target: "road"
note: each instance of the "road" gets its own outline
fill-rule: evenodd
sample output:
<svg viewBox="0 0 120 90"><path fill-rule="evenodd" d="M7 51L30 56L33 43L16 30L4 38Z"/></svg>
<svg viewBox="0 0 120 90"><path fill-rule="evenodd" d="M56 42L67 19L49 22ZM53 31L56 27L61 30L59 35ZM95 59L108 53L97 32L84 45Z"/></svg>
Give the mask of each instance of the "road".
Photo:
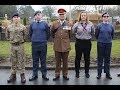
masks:
<svg viewBox="0 0 120 90"><path fill-rule="evenodd" d="M20 80L20 76L18 72L17 74L17 78L16 82L12 83L7 83L7 79L9 78L10 73L10 69L0 69L0 85L120 85L120 77L117 77L117 74L120 73L120 68L111 68L111 75L113 79L112 80L106 79L105 75L103 72L102 75L101 79L97 80L96 76L97 74L97 70L96 68L94 69L90 69L90 78L86 78L84 73L84 69L80 70L80 78L76 78L75 75L75 71L73 70L69 70L68 73L69 81L67 81L63 80L62 76L61 74L60 80L56 81L53 81L54 75L54 70L48 70L48 72L47 76L49 77L49 81L45 81L41 78L42 76L40 70L39 72L39 76L37 80L33 81L30 82L29 79L30 78L32 74L32 70L26 70L26 82L25 84L21 84ZM62 75L62 72L61 73Z"/></svg>

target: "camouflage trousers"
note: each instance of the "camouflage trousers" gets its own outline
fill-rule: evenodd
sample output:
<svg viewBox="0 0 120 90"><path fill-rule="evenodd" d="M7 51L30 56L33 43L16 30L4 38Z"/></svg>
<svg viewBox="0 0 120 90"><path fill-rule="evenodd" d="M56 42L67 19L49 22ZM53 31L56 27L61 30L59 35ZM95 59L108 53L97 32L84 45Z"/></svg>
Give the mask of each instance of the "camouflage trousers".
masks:
<svg viewBox="0 0 120 90"><path fill-rule="evenodd" d="M11 71L12 74L16 74L17 70L20 74L25 73L25 59L24 46L23 44L17 45L12 45L11 43L11 52L10 61L12 62Z"/></svg>

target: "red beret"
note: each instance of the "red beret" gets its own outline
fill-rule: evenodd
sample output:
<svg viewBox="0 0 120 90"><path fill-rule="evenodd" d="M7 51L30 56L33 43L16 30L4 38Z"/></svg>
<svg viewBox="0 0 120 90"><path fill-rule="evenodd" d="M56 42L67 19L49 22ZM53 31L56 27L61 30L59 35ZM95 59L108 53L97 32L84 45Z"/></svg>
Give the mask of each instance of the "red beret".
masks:
<svg viewBox="0 0 120 90"><path fill-rule="evenodd" d="M60 8L59 10L58 8L58 13L62 13L66 12L66 10L62 8Z"/></svg>

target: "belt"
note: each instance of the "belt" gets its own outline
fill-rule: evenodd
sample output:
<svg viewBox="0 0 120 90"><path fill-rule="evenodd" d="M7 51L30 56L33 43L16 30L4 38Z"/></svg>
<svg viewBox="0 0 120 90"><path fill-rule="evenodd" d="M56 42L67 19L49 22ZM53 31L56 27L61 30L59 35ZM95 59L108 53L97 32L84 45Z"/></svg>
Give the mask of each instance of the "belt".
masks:
<svg viewBox="0 0 120 90"><path fill-rule="evenodd" d="M91 39L77 39L76 37L76 40L81 41L91 41Z"/></svg>
<svg viewBox="0 0 120 90"><path fill-rule="evenodd" d="M12 43L12 45L19 45L24 43Z"/></svg>

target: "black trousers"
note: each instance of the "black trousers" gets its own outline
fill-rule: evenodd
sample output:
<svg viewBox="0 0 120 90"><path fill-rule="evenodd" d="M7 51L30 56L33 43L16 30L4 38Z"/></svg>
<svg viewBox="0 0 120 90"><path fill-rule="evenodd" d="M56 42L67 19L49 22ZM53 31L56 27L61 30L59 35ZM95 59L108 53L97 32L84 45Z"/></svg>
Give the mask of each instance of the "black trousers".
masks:
<svg viewBox="0 0 120 90"><path fill-rule="evenodd" d="M91 40L84 40L76 39L75 47L75 51L76 55L75 58L75 70L76 74L79 74L80 64L81 58L83 53L84 56L85 64L85 73L89 73L90 57L90 53L92 44L91 45Z"/></svg>

